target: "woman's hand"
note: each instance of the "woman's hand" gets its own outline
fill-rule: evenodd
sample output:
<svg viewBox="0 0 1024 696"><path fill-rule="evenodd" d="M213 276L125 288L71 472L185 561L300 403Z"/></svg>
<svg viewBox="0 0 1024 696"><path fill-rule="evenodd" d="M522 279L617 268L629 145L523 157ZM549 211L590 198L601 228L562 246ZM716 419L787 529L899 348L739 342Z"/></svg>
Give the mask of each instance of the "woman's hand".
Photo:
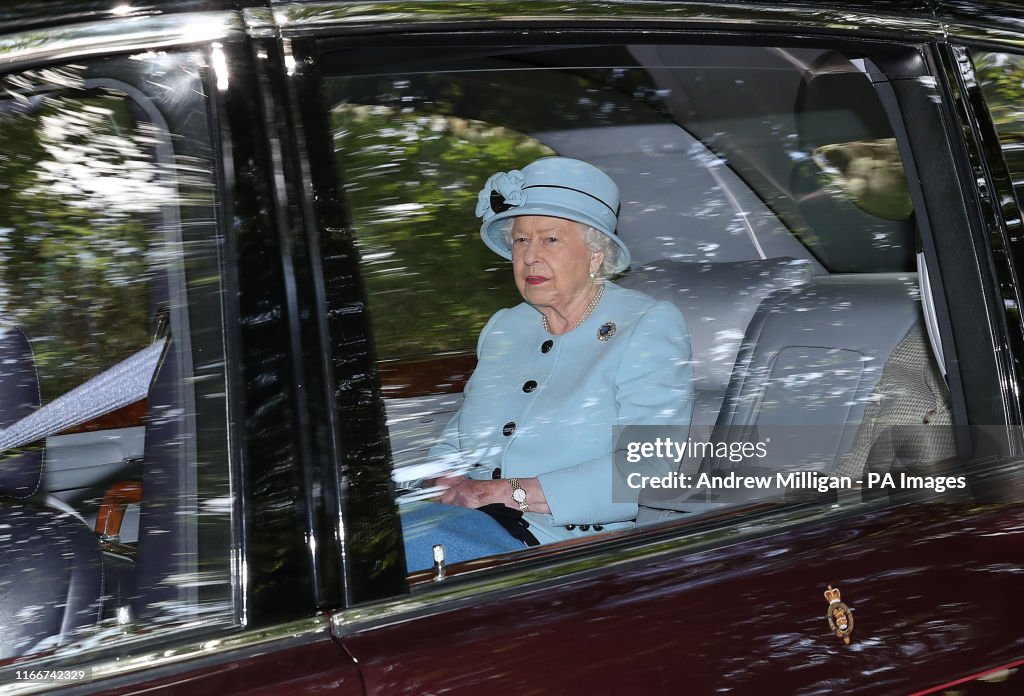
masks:
<svg viewBox="0 0 1024 696"><path fill-rule="evenodd" d="M449 477L444 481L439 481L438 485L449 485L448 489L442 495L440 501L445 504L454 505L470 508L477 508L495 502L502 502L499 498L503 482L504 488L508 488L508 484L499 480L474 480L463 477Z"/></svg>
<svg viewBox="0 0 1024 696"><path fill-rule="evenodd" d="M448 485L449 487L440 498L441 503L471 508L477 508L494 503L500 503L518 511L519 505L511 499L512 489L507 479L489 480L475 480L460 476L442 478L435 481L435 485ZM542 489L537 478L520 479L520 484L527 493L526 502L532 512L546 513L550 511Z"/></svg>

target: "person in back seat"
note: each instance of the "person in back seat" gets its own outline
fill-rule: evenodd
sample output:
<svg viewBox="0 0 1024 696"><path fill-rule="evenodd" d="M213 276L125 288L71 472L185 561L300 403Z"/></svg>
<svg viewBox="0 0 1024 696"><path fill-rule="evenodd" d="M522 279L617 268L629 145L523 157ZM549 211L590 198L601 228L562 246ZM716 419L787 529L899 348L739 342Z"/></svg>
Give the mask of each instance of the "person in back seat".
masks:
<svg viewBox="0 0 1024 696"><path fill-rule="evenodd" d="M431 566L433 544L444 544L450 562L632 526L637 513L636 491L627 501L612 495L614 481L622 476L613 463L613 426L638 424L679 426L684 435L691 415L693 390L690 342L683 316L674 305L616 285L605 279L629 266L629 252L616 233L619 199L617 185L600 169L579 160L555 157L539 159L522 169L492 175L479 195L476 214L483 219L481 234L486 246L513 263L514 280L525 302L494 314L477 340L478 366L466 387L463 405L430 455L469 472L439 480L447 489L438 502L404 508L402 515L409 571Z"/></svg>

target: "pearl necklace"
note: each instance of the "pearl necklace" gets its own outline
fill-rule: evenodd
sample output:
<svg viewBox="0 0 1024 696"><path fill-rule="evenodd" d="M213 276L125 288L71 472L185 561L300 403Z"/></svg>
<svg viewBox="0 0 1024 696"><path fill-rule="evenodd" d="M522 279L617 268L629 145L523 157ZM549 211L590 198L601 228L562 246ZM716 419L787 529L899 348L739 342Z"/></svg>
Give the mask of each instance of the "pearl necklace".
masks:
<svg viewBox="0 0 1024 696"><path fill-rule="evenodd" d="M583 314L570 330L574 330L587 320L594 310L602 297L604 290L604 284L603 282L598 285L598 289L595 295L586 308ZM542 315L542 324L545 331L550 333L548 321L546 315Z"/></svg>

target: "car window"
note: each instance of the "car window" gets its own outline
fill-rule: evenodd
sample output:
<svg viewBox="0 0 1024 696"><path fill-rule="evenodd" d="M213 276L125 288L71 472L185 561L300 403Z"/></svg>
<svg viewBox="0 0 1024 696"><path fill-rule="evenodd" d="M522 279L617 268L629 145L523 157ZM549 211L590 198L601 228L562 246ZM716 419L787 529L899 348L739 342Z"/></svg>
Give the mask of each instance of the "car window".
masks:
<svg viewBox="0 0 1024 696"><path fill-rule="evenodd" d="M229 556L232 504L225 431L225 387L219 241L216 233L211 154L202 88L203 56L164 52L0 75L0 210L0 363L0 450L0 556L0 658L19 670L34 659L58 659L66 670L112 643L160 641L164 630L235 623Z"/></svg>
<svg viewBox="0 0 1024 696"><path fill-rule="evenodd" d="M556 527L565 541L666 520L683 520L760 500L863 499L901 485L900 472L932 485L956 452L949 392L924 330L916 268L917 217L894 128L874 83L885 80L868 55L819 48L655 45L337 48L328 54L326 86L336 157L364 272L402 514L438 491L429 485L452 451L471 460L460 472L480 481L536 474L541 481L593 469L590 443L604 441L618 474L576 480L563 508L527 520ZM489 177L552 155L584 160L610 175L621 193L617 232L633 256L629 268L608 279L618 287L642 293L686 336L685 384L672 384L681 401L664 408L679 416L669 431L621 428L643 423L599 422L603 430L579 414L604 399L625 399L619 384L615 395L544 393L547 375L527 342L492 366L492 346L541 329L540 314L513 331L498 312L519 302L510 265L480 242L477 195ZM575 502L597 494L635 507L620 519L572 518ZM633 341L615 330L627 320L604 318L594 344ZM534 404L565 398L564 410L545 411ZM565 356L550 377L586 358ZM548 443L528 444L533 434L549 427ZM590 384L586 369L573 384Z"/></svg>

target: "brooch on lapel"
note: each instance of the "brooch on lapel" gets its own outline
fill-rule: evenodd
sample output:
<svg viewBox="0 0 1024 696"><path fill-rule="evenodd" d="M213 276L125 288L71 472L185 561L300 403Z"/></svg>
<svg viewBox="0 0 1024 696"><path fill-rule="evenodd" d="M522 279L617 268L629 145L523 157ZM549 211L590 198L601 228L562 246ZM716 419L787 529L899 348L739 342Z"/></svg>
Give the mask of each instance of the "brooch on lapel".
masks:
<svg viewBox="0 0 1024 696"><path fill-rule="evenodd" d="M848 645L850 641L850 635L853 631L854 623L852 612L848 606L842 602L840 592L838 588L833 589L830 584L824 594L829 605L826 617L831 630Z"/></svg>
<svg viewBox="0 0 1024 696"><path fill-rule="evenodd" d="M597 331L597 338L602 341L608 341L616 334L616 325L612 322L606 322L599 327Z"/></svg>

